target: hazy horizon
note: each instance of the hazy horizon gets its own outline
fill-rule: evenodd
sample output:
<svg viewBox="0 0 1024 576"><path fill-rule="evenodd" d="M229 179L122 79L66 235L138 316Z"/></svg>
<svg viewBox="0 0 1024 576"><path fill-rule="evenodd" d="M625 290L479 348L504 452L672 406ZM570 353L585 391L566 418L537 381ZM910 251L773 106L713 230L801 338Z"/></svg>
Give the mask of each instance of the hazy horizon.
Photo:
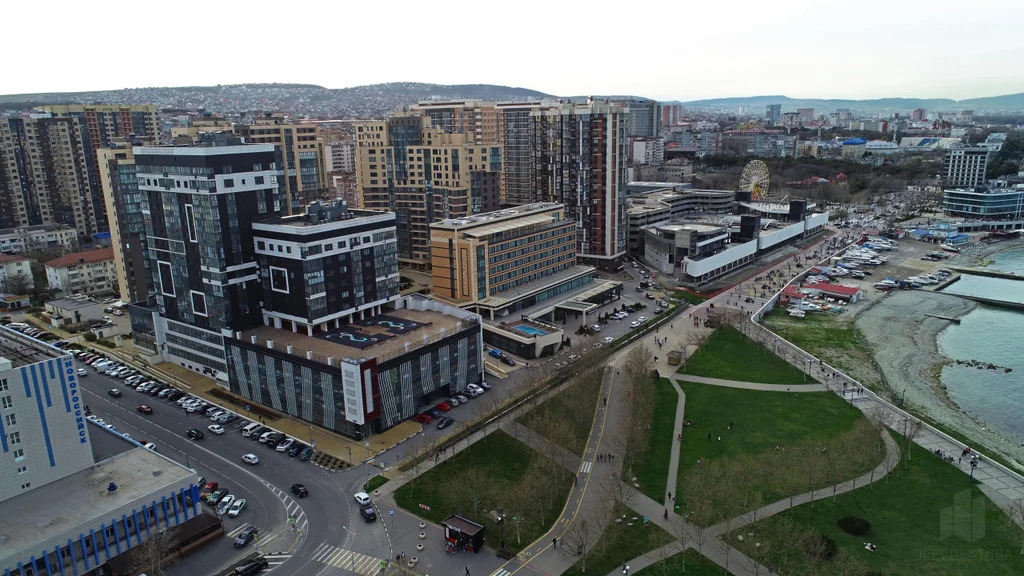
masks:
<svg viewBox="0 0 1024 576"><path fill-rule="evenodd" d="M400 0L381 12L375 4L307 3L292 13L253 9L249 2L184 0L166 5L111 0L99 7L75 0L44 0L35 4L16 4L5 15L22 25L7 27L8 46L19 46L31 57L7 59L0 94L96 91L143 87L204 86L267 82L312 84L334 88L393 82L514 85L556 95L629 94L667 101L769 95L822 99L943 98L959 100L1024 92L1024 72L1018 58L1024 51L1024 37L1014 27L1024 19L1024 3L1007 0L978 0L969 8L985 25L966 26L962 20L963 3L949 0L863 1L852 12L849 2L794 0L781 5L750 0L727 0L701 5L665 1L628 6L606 0L549 2L526 0L500 9L442 0L427 5ZM45 26L28 25L34 17L45 19ZM160 35L151 41L149 29Z"/></svg>

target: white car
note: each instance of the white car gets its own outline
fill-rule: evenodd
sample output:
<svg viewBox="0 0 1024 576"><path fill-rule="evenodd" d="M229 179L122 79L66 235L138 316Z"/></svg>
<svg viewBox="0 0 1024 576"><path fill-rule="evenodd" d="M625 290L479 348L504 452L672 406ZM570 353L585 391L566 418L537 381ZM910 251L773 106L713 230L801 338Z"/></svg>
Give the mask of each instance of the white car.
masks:
<svg viewBox="0 0 1024 576"><path fill-rule="evenodd" d="M246 505L246 499L243 498L239 498L231 505L227 513L229 517L237 517L244 509Z"/></svg>
<svg viewBox="0 0 1024 576"><path fill-rule="evenodd" d="M641 317L638 317L637 321L642 323L643 321L644 323L647 319L647 317L643 316L639 316Z"/></svg>
<svg viewBox="0 0 1024 576"><path fill-rule="evenodd" d="M368 494L364 492L359 492L354 495L355 501L361 506L366 506L371 504L371 500Z"/></svg>
<svg viewBox="0 0 1024 576"><path fill-rule="evenodd" d="M84 368L81 368L77 369L76 374L81 377L87 376L88 374L87 369L86 371Z"/></svg>
<svg viewBox="0 0 1024 576"><path fill-rule="evenodd" d="M208 425L208 430L213 433L219 435L223 434L225 431L224 427L218 424L214 424L209 426Z"/></svg>
<svg viewBox="0 0 1024 576"><path fill-rule="evenodd" d="M480 394L484 393L484 389L479 386L475 384L468 384L466 389L477 393Z"/></svg>
<svg viewBox="0 0 1024 576"><path fill-rule="evenodd" d="M143 445L143 447L152 451L156 451L156 446L153 442L148 442Z"/></svg>
<svg viewBox="0 0 1024 576"><path fill-rule="evenodd" d="M286 439L279 443L276 447L276 451L281 452L286 452L294 443L294 439L290 438L286 438Z"/></svg>
<svg viewBox="0 0 1024 576"><path fill-rule="evenodd" d="M630 324L631 329L632 328L636 328L640 326L640 322L636 321L632 321Z"/></svg>
<svg viewBox="0 0 1024 576"><path fill-rule="evenodd" d="M253 454L249 453L242 456L242 461L250 465L254 465L258 464L259 460L257 456Z"/></svg>
<svg viewBox="0 0 1024 576"><path fill-rule="evenodd" d="M614 338L609 336L602 339L605 344L609 344L613 342L614 340Z"/></svg>
<svg viewBox="0 0 1024 576"><path fill-rule="evenodd" d="M232 495L227 495L218 503L216 511L218 515L222 515L226 514L234 502L236 498Z"/></svg>

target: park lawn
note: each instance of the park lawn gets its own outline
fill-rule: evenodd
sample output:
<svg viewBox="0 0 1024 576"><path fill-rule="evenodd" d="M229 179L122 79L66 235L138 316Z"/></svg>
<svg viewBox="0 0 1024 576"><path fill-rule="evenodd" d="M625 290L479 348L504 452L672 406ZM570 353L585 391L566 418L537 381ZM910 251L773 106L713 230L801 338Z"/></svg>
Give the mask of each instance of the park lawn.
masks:
<svg viewBox="0 0 1024 576"><path fill-rule="evenodd" d="M582 557L566 571L563 576L605 575L622 566L623 562L642 555L673 541L673 536L652 522L644 525L641 519L632 526L627 526L625 521L621 523L610 522L603 533L587 554L586 563L586 571L582 571L583 563ZM639 515L634 511L622 505L615 505L616 516L621 517L624 513L628 518Z"/></svg>
<svg viewBox="0 0 1024 576"><path fill-rule="evenodd" d="M632 574L636 576L676 576L680 575L693 576L721 576L723 569L693 549L688 549L681 553L678 553Z"/></svg>
<svg viewBox="0 0 1024 576"><path fill-rule="evenodd" d="M640 491L657 502L664 504L666 496L666 485L672 446L675 440L673 436L678 395L669 379L661 378L654 382L655 394L654 410L651 419L651 429L648 443L636 458L636 464L632 473L640 485Z"/></svg>
<svg viewBox="0 0 1024 576"><path fill-rule="evenodd" d="M601 371L573 376L574 380L569 386L518 418L521 424L577 455L583 455L593 423L593 417L597 407L601 386Z"/></svg>
<svg viewBox="0 0 1024 576"><path fill-rule="evenodd" d="M774 448L792 449L833 439L852 428L864 416L860 411L831 392L809 392L801 393L752 390L694 383L682 381L680 385L685 395L685 419L694 425L684 428L676 490L678 494L686 496L685 481L686 472L697 465L697 459L732 458L765 454L776 454ZM733 430L727 430L731 421L734 425ZM782 497L783 493L768 496Z"/></svg>
<svg viewBox="0 0 1024 576"><path fill-rule="evenodd" d="M780 537L780 524L789 520L799 529L826 535L835 541L840 552L845 551L862 567L860 573L874 571L891 576L917 576L925 574L1007 576L1024 574L1024 557L1021 553L1021 530L958 469L915 444L909 466L904 461L884 479L866 487L838 496L835 503L830 499L802 505L763 521L756 529L759 542L769 541L768 550L780 550L787 543L771 539ZM853 536L843 532L835 522L845 516L857 516L870 522L871 530L867 535ZM978 507L984 505L983 521L971 531L971 506ZM833 563L825 560L821 574L848 574ZM793 567L786 573L807 573L804 555L789 555L802 564ZM954 518L953 529L943 528L942 519L948 513ZM781 569L786 560L777 554L769 557L777 568ZM877 551L872 553L863 548L864 541L877 545ZM905 444L895 432L893 436L905 448ZM748 545L754 540L746 538Z"/></svg>
<svg viewBox="0 0 1024 576"><path fill-rule="evenodd" d="M708 340L687 362L686 366L680 369L678 373L729 380L775 384L801 384L805 382L805 375L760 344L753 341L731 326L723 325L714 331Z"/></svg>
<svg viewBox="0 0 1024 576"><path fill-rule="evenodd" d="M708 299L708 297L703 295L685 290L679 290L673 293L673 297L681 301L687 302L692 305L700 304Z"/></svg>
<svg viewBox="0 0 1024 576"><path fill-rule="evenodd" d="M527 545L546 532L558 518L572 488L572 474L499 429L394 491L395 502L403 508L431 522L440 523L454 511L484 525L489 534L499 534L501 529L485 512L501 507L523 519L519 527L521 546L507 530L506 545L514 552ZM481 495L482 499L474 511L471 495ZM423 509L421 505L429 506L429 510Z"/></svg>

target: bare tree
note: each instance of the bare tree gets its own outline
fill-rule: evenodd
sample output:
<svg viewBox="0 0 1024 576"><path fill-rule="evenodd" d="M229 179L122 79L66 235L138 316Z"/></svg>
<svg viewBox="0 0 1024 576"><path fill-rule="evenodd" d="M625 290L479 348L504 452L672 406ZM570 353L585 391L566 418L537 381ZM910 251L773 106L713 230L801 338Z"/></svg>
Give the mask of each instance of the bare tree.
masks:
<svg viewBox="0 0 1024 576"><path fill-rule="evenodd" d="M16 274L6 278L5 287L6 291L15 295L27 295L32 293L33 289L33 281L32 277L24 274Z"/></svg>
<svg viewBox="0 0 1024 576"><path fill-rule="evenodd" d="M586 565L588 554L599 539L602 531L601 526L592 518L577 518L561 536L560 545L563 553L575 558L579 558L581 562L580 572L586 572Z"/></svg>
<svg viewBox="0 0 1024 576"><path fill-rule="evenodd" d="M890 412L879 404L875 404L866 410L865 414L868 420L875 432L875 438L872 444L876 455L882 455L884 458L888 451L882 435L887 434L887 428L891 417ZM871 476L870 481L873 485L875 471L877 467L873 467L871 471Z"/></svg>
<svg viewBox="0 0 1024 576"><path fill-rule="evenodd" d="M1024 556L1024 498L1015 500L1011 503L1008 516L1011 522L1017 524L1019 529L1018 534L1021 540L1021 549L1020 554Z"/></svg>
<svg viewBox="0 0 1024 576"><path fill-rule="evenodd" d="M143 573L154 576L164 576L164 566L171 554L177 528L170 528L154 535L140 545L132 549L131 572L136 573Z"/></svg>
<svg viewBox="0 0 1024 576"><path fill-rule="evenodd" d="M481 469L477 467L471 467L463 470L459 473L456 480L452 485L456 486L461 494L461 498L473 509L474 518L479 518L479 509L481 504L489 498L490 494L490 484L487 474Z"/></svg>
<svg viewBox="0 0 1024 576"><path fill-rule="evenodd" d="M916 420L909 421L905 423L905 427L904 438L906 442L906 447L907 457L905 466L908 465L911 459L912 447L913 440L918 436L921 431L923 426L921 420Z"/></svg>
<svg viewBox="0 0 1024 576"><path fill-rule="evenodd" d="M601 477L599 487L608 502L609 501L618 506L628 506L636 495L637 491L629 482L622 481L613 474Z"/></svg>

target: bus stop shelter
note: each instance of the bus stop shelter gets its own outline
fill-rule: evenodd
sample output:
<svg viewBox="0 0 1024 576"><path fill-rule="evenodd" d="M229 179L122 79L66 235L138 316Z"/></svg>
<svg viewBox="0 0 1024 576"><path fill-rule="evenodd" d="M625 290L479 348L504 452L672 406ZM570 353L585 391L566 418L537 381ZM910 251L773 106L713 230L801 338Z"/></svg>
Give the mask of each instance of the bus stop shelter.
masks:
<svg viewBox="0 0 1024 576"><path fill-rule="evenodd" d="M483 546L485 541L484 530L484 526L456 514L453 514L441 523L444 531L444 535L445 539L449 545L453 546L455 550L467 550L478 553Z"/></svg>

